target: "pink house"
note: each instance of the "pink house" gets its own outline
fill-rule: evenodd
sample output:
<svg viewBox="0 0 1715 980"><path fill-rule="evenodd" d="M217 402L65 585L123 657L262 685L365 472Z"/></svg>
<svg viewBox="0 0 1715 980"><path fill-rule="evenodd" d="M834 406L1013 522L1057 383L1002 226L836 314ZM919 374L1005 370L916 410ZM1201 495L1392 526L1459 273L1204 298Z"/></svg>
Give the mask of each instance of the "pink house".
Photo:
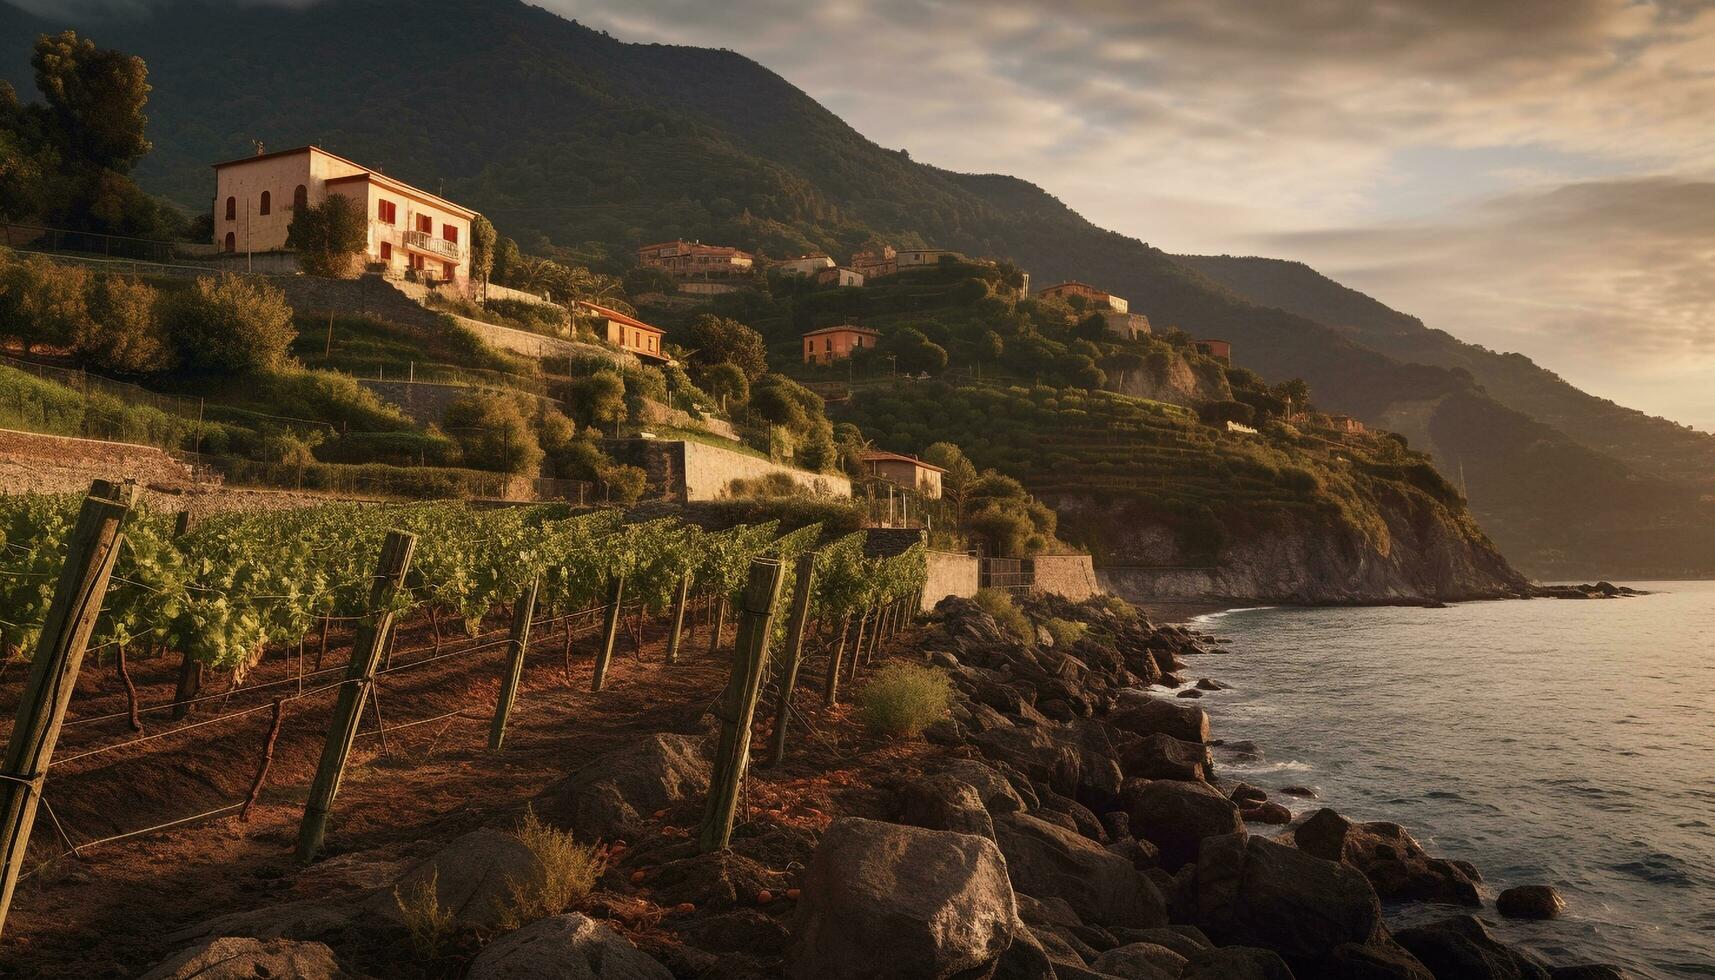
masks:
<svg viewBox="0 0 1715 980"><path fill-rule="evenodd" d="M834 361L848 357L855 349L875 346L880 336L878 330L852 325L839 325L811 331L803 335L804 348L803 363L830 364Z"/></svg>

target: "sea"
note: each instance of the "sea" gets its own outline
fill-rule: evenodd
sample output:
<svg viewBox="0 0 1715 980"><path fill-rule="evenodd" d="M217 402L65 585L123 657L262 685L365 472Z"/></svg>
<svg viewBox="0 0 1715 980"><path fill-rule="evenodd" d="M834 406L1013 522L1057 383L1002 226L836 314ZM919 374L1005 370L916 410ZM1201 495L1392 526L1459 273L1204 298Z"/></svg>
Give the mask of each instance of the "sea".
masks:
<svg viewBox="0 0 1715 980"><path fill-rule="evenodd" d="M1646 978L1715 977L1715 582L1632 583L1651 595L1611 600L1538 600L1462 603L1439 609L1405 607L1237 609L1198 617L1192 623L1228 641L1228 653L1194 657L1188 673L1233 685L1203 698L1217 738L1258 742L1261 759L1241 762L1216 749L1221 774L1254 783L1299 813L1326 805L1353 819L1403 823L1432 854L1474 862L1485 878L1485 907L1477 912L1503 940L1532 949L1553 964L1604 961ZM1511 885L1554 884L1570 906L1563 918L1546 922L1509 922L1494 912L1493 896ZM1466 909L1405 904L1387 909L1394 926L1412 925ZM1274 791L1292 784L1311 786L1320 799L1300 800Z"/></svg>

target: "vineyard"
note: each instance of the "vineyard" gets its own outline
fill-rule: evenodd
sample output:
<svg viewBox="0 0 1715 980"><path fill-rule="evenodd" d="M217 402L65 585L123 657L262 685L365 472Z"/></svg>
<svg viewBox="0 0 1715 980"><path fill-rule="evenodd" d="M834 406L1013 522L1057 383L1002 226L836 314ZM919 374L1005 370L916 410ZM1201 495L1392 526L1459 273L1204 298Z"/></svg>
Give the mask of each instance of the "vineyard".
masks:
<svg viewBox="0 0 1715 980"><path fill-rule="evenodd" d="M728 699L749 700L737 755L748 756L749 720L764 692L774 716L771 760L782 755L800 666L813 654L827 655L815 677L824 705L917 603L925 575L921 544L889 556L866 556L862 532L825 541L817 524L782 533L776 522L709 530L672 518L627 523L617 511L575 512L564 504L480 510L463 504L331 505L290 512L221 515L189 528L180 517L133 508L124 515L103 598L82 642L82 676L73 668L56 723L38 767L16 751L31 735L32 686L56 637L56 600L90 500L57 496L0 497L0 626L5 646L0 708L15 716L0 792L0 817L8 820L6 891L69 854L221 816L248 817L273 782L313 772L299 857L313 856L354 740L439 739L460 724L498 751L518 693L549 683L598 691L621 641L640 664L646 649L659 650L668 676L700 625L710 654L733 649ZM26 856L29 822L16 834L16 813L39 799L44 812ZM757 592L758 570L771 568L773 590ZM725 745L735 725L720 711ZM722 631L731 612L739 629Z"/></svg>

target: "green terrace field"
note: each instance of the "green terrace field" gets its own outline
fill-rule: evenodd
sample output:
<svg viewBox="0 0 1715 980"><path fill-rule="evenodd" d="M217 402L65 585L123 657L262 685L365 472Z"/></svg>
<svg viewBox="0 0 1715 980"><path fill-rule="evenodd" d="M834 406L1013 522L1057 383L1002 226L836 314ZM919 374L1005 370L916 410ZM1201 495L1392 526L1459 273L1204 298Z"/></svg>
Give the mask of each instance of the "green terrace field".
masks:
<svg viewBox="0 0 1715 980"><path fill-rule="evenodd" d="M1037 494L1094 494L1125 499L1130 507L1180 530L1194 550L1211 551L1233 527L1266 524L1294 514L1346 526L1374 546L1385 546L1387 531L1379 511L1382 496L1401 496L1458 520L1466 520L1462 500L1423 457L1389 434L1358 436L1350 443L1270 422L1259 435L1227 433L1202 424L1187 409L1103 391L1075 389L961 386L932 382L905 382L859 390L841 414L856 422L882 446L913 453L940 439L957 443L977 465L1011 475Z"/></svg>

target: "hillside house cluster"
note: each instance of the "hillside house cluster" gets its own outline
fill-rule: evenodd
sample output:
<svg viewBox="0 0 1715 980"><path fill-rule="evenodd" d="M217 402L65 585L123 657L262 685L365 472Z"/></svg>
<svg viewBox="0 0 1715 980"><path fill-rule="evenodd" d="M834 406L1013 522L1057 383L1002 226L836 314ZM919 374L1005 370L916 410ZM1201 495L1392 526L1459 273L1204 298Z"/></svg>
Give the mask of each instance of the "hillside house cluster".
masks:
<svg viewBox="0 0 1715 980"><path fill-rule="evenodd" d="M1075 297L1080 298L1084 309L1102 316L1105 331L1110 335L1129 340L1134 340L1150 334L1152 329L1147 317L1129 312L1129 302L1125 299L1094 286L1080 281L1067 281L1044 287L1038 294L1039 298L1068 301Z"/></svg>
<svg viewBox="0 0 1715 980"><path fill-rule="evenodd" d="M803 335L804 348L803 363L827 365L850 356L857 349L867 347L873 348L879 339L879 332L869 328L847 324L817 329Z"/></svg>
<svg viewBox="0 0 1715 980"><path fill-rule="evenodd" d="M1232 345L1227 341L1215 339L1199 339L1192 341L1192 348L1198 353L1216 360L1225 365L1231 366Z"/></svg>
<svg viewBox="0 0 1715 980"><path fill-rule="evenodd" d="M912 492L926 499L940 499L942 495L942 476L947 470L911 456L876 450L863 452L861 458L868 475Z"/></svg>
<svg viewBox="0 0 1715 980"><path fill-rule="evenodd" d="M285 251L292 218L301 207L319 206L334 194L352 200L369 219L364 257L385 274L467 286L470 269L470 226L477 212L312 145L215 163L213 243L225 253L248 254Z"/></svg>
<svg viewBox="0 0 1715 980"><path fill-rule="evenodd" d="M576 313L593 327L596 334L610 344L648 361L663 363L671 361L663 349L664 330L621 312L580 299L576 305Z"/></svg>
<svg viewBox="0 0 1715 980"><path fill-rule="evenodd" d="M752 254L732 246L710 245L695 241L674 240L646 245L637 250L637 262L640 267L661 269L675 280L681 293L696 295L716 295L737 290L740 281L754 274L756 262Z"/></svg>
<svg viewBox="0 0 1715 980"><path fill-rule="evenodd" d="M855 252L849 261L849 268L868 279L890 275L903 270L935 266L943 261L958 262L968 262L970 258L954 250L938 248L914 248L898 249L883 244L879 248Z"/></svg>

